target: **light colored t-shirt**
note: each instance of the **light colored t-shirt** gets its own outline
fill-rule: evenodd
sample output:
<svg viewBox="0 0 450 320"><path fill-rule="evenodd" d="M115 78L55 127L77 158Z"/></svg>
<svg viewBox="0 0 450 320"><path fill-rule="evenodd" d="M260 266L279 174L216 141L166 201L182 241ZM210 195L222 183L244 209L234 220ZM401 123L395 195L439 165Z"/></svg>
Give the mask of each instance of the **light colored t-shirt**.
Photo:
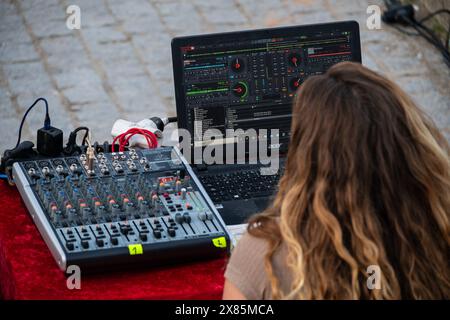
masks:
<svg viewBox="0 0 450 320"><path fill-rule="evenodd" d="M268 299L272 299L270 281L265 270L265 256L268 250L268 243L266 240L252 236L247 233L242 236L233 251L226 269L225 275L226 279L235 285L247 299L251 300ZM276 251L273 257L273 270L279 281L280 288L285 292L289 292L291 284L291 276L286 263L286 247L282 244Z"/></svg>

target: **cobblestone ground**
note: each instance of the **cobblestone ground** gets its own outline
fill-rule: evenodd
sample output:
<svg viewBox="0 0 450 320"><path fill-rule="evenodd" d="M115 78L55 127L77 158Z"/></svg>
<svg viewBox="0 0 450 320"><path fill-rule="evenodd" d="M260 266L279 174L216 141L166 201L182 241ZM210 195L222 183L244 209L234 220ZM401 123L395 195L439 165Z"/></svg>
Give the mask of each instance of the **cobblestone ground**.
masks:
<svg viewBox="0 0 450 320"><path fill-rule="evenodd" d="M389 76L408 91L450 139L450 72L437 51L420 38L407 36L387 26L371 32L366 26L366 9L369 4L381 4L381 1L341 0L194 0L190 1L152 0L32 0L22 1L0 0L0 151L13 146L17 136L18 126L25 109L40 95L49 99L53 124L65 130L66 134L76 126L83 125L91 127L94 139L100 141L110 138L109 134L113 121L120 117L135 121L150 116L175 115L175 108L170 49L170 41L173 36L255 28L354 19L360 23L364 64ZM81 30L69 30L66 26L66 7L76 3L81 9ZM44 115L35 109L24 129L24 138L35 140L35 130L42 125Z"/></svg>

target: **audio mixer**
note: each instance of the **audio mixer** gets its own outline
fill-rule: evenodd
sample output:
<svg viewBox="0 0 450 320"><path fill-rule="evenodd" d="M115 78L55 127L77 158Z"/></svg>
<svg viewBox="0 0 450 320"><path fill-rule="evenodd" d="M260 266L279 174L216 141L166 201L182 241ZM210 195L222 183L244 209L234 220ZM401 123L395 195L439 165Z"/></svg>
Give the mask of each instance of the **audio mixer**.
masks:
<svg viewBox="0 0 450 320"><path fill-rule="evenodd" d="M18 162L14 164L13 171L14 180L30 213L59 266L63 270L72 265L78 265L83 271L130 264L158 265L223 255L229 251L230 237L220 216L190 167L177 148L167 148L136 150L114 153L89 153L74 157L57 158L45 160Z"/></svg>

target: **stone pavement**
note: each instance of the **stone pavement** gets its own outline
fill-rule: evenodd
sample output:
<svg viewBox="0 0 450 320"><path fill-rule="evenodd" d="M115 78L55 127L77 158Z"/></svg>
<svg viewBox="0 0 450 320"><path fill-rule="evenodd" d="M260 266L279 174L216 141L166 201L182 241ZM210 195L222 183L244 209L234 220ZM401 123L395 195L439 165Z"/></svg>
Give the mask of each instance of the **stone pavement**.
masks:
<svg viewBox="0 0 450 320"><path fill-rule="evenodd" d="M0 152L15 145L20 120L25 110L39 95L49 99L52 123L67 133L76 126L85 125L93 130L93 139L103 141L110 138L109 133L114 120L120 117L133 120L154 116L175 115L175 108L171 61L170 42L173 36L246 29L353 19L360 23L364 64L389 76L400 84L434 120L450 141L450 72L437 51L420 38L407 36L385 25L379 30L371 31L366 28L366 9L369 4L381 4L381 0L364 1L358 0L184 0L30 0L24 1L0 0ZM42 109L37 108L29 115L22 138L35 140L35 131L44 123ZM81 9L81 30L69 30L66 26L66 7L76 3Z"/></svg>

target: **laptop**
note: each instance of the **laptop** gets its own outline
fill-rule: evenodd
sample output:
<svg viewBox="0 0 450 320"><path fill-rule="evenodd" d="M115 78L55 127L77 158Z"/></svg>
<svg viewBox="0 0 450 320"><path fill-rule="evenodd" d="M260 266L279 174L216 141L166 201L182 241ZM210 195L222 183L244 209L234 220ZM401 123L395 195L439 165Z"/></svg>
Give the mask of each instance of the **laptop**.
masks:
<svg viewBox="0 0 450 320"><path fill-rule="evenodd" d="M183 154L191 161L191 165L231 231L238 236L244 229L246 220L253 214L265 210L276 192L278 181L283 172L290 134L292 102L297 90L308 76L322 74L331 66L342 61L361 62L361 53L358 22L353 21L340 22L191 36L173 38L172 43L172 56L178 123L178 128L188 135L180 135L180 143ZM278 157L277 170L264 172L264 168L276 169L269 160ZM266 156L263 162L261 154Z"/></svg>

